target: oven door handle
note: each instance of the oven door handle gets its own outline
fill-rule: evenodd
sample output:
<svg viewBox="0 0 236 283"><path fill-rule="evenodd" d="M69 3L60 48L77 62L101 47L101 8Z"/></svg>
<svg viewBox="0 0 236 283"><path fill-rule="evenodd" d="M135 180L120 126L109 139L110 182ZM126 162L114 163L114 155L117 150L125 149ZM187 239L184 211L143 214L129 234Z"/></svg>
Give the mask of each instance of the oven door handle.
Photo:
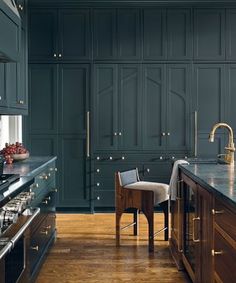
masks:
<svg viewBox="0 0 236 283"><path fill-rule="evenodd" d="M19 230L11 240L11 242L13 246L14 247L16 243L19 239L24 233L29 226L36 217L40 212L40 208L35 208L35 210L31 217L27 220L27 221Z"/></svg>
<svg viewBox="0 0 236 283"><path fill-rule="evenodd" d="M0 250L0 260L10 251L12 247L12 243L10 242L9 241L5 247Z"/></svg>

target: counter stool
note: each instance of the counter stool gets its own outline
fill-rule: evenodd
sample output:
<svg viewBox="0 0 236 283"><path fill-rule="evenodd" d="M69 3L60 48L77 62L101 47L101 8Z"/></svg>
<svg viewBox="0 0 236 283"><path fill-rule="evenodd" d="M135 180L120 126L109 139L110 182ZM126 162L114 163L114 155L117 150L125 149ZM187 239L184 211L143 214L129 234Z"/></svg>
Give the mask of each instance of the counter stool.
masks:
<svg viewBox="0 0 236 283"><path fill-rule="evenodd" d="M115 198L116 206L116 245L120 247L120 234L121 230L129 227L134 226L134 235L138 235L138 215L139 211L142 211L146 217L148 222L149 238L149 252L154 252L154 239L155 235L163 231L164 231L164 238L166 242L168 239L168 211L169 189L169 185L161 183L140 181L138 172L137 168L128 171L115 173L115 190L116 194ZM155 233L154 232L154 204L159 204L162 209L164 213L164 228ZM120 225L121 215L126 212L132 212L134 216L133 223L127 225L121 228Z"/></svg>

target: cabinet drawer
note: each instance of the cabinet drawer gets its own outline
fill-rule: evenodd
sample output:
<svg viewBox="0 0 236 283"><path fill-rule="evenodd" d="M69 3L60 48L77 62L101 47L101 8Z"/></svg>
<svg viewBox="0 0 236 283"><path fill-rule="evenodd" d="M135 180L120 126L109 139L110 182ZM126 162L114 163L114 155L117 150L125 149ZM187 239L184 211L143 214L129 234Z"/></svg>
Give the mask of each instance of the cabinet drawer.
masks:
<svg viewBox="0 0 236 283"><path fill-rule="evenodd" d="M166 176L170 175L172 166L170 162L159 162L154 164L148 163L144 164L144 166L143 173L144 177L151 177Z"/></svg>
<svg viewBox="0 0 236 283"><path fill-rule="evenodd" d="M236 262L236 250L223 238L219 232L215 230L215 238L214 251L217 252L222 252L222 254L215 255L214 258L215 272L215 276L216 282L220 282L216 279L220 278L221 282L233 283L236 282L235 264Z"/></svg>
<svg viewBox="0 0 236 283"><path fill-rule="evenodd" d="M231 209L228 205L223 204L220 200L216 199L215 200L215 214L216 212L214 219L215 223L221 227L232 239L236 241L236 229L235 224L236 214L236 210Z"/></svg>
<svg viewBox="0 0 236 283"><path fill-rule="evenodd" d="M94 193L94 197L97 198L97 197L100 198L94 201L94 206L97 207L115 207L115 191L105 191L103 190L99 191L95 190Z"/></svg>
<svg viewBox="0 0 236 283"><path fill-rule="evenodd" d="M95 163L95 165L94 169L96 178L101 177L99 176L114 179L115 177L115 172L122 171L130 170L136 168L141 172L142 168L143 167L135 163L121 164L123 163L115 164L107 164Z"/></svg>

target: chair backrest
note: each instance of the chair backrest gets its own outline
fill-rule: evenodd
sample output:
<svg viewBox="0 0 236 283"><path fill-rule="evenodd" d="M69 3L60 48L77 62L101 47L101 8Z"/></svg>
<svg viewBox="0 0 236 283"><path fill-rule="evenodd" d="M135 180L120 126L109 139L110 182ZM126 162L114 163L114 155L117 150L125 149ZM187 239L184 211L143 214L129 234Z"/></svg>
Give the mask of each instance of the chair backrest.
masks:
<svg viewBox="0 0 236 283"><path fill-rule="evenodd" d="M137 168L123 172L119 172L120 179L121 183L121 186L126 186L126 185L134 183L139 181L139 177Z"/></svg>

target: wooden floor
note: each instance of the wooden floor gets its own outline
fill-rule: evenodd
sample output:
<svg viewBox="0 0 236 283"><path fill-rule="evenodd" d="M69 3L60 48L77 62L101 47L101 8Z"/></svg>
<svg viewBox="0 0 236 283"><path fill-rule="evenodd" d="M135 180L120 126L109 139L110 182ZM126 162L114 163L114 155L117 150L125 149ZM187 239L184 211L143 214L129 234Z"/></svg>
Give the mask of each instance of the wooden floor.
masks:
<svg viewBox="0 0 236 283"><path fill-rule="evenodd" d="M161 283L168 282L172 282L176 283L185 282L189 282L184 272L178 272L168 250L168 243L163 240L164 236L163 233L159 234L155 241L155 251L152 255L148 253L147 242L147 226L146 221L143 215L140 216L140 236L132 236L132 227L122 232L122 245L119 249L115 245L115 214L110 214L96 214L92 215L88 214L58 214L57 219L58 237L45 262L37 279L37 283L67 283L82 282L87 283L102 282L106 283L129 282L148 282L146 283L157 282ZM158 213L155 216L155 229L162 228L163 224L162 214ZM128 224L131 219L131 214L125 214L122 218L122 224Z"/></svg>

